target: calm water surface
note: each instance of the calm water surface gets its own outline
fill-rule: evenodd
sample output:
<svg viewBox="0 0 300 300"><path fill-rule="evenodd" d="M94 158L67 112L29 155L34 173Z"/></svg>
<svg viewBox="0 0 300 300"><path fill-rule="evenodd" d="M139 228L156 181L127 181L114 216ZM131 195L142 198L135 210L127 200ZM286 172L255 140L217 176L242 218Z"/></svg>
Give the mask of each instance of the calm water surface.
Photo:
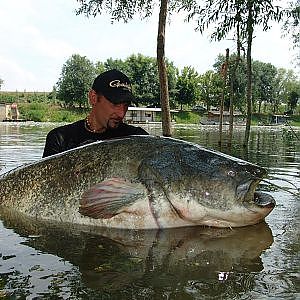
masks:
<svg viewBox="0 0 300 300"><path fill-rule="evenodd" d="M230 149L224 144L222 151L247 160L265 167L269 170L269 180L274 186L264 182L259 188L267 191L276 199L277 205L273 211L266 219L266 223L237 229L188 228L157 231L131 231L109 230L96 231L92 228L69 226L30 220L8 211L0 210L0 299L300 299L299 251L300 247L299 232L300 217L299 208L299 196L295 195L300 187L300 129L285 127L252 128L249 148L247 152L241 147L244 133L242 129L235 129L234 140ZM46 133L57 124L18 123L0 123L0 174L20 165L38 160L41 157ZM217 127L182 126L176 125L173 136L219 150ZM148 126L144 128L153 134L161 134L160 128Z"/></svg>

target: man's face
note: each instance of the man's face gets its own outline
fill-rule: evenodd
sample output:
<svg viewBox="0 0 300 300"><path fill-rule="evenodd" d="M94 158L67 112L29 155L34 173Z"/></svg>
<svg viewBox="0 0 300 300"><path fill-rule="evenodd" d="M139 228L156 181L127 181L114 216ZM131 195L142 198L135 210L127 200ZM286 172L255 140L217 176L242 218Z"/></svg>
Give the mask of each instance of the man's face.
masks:
<svg viewBox="0 0 300 300"><path fill-rule="evenodd" d="M102 127L103 128L116 128L122 121L128 109L129 104L125 103L115 104L109 101L108 99L101 95L96 95L97 99L97 100L94 107L95 119L98 125Z"/></svg>

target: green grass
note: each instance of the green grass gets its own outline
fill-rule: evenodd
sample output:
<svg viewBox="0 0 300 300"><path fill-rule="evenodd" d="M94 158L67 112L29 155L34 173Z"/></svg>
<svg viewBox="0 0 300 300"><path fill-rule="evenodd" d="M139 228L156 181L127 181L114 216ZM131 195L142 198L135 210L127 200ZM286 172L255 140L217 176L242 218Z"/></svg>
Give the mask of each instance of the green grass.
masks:
<svg viewBox="0 0 300 300"><path fill-rule="evenodd" d="M23 91L25 92L16 91L12 92L4 91L0 91L0 102L3 103L11 103L15 102L20 103L30 102L28 103L37 102L45 102L49 101L48 97L49 97L50 92L29 92Z"/></svg>
<svg viewBox="0 0 300 300"><path fill-rule="evenodd" d="M200 118L200 117L199 113L188 111L178 111L180 112L172 113L171 112L171 117L176 123L181 124L199 124ZM158 122L162 122L161 113L158 113L157 112L155 121Z"/></svg>
<svg viewBox="0 0 300 300"><path fill-rule="evenodd" d="M174 114L174 118L176 122L176 123L183 124L199 124L200 120L200 114L196 112L184 111L179 111L179 112Z"/></svg>
<svg viewBox="0 0 300 300"><path fill-rule="evenodd" d="M59 106L51 105L44 103L19 103L20 118L33 121L40 122L73 122L84 118L87 114L87 109L72 108L74 109L63 108Z"/></svg>

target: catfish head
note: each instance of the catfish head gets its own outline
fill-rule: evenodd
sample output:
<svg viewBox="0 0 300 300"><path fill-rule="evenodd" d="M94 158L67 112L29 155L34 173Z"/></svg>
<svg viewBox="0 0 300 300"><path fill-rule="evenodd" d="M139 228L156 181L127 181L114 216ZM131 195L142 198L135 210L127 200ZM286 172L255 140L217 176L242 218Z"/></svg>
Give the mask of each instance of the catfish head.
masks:
<svg viewBox="0 0 300 300"><path fill-rule="evenodd" d="M168 226L165 221L166 215L161 211L168 209L170 215L177 216L188 223L195 225L205 225L217 227L240 227L259 223L270 213L275 206L275 200L268 194L256 191L259 182L266 176L267 172L264 168L219 152L210 150L197 145L187 143L179 147L175 147L166 151L159 151L146 159L141 163L139 173L140 179L148 189L153 212L162 228Z"/></svg>

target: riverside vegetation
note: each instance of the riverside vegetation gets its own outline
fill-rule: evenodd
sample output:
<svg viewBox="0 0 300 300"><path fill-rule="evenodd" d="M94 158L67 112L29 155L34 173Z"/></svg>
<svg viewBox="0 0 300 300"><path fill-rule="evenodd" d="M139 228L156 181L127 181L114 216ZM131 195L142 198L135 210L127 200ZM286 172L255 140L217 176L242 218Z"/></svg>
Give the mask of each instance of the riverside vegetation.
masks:
<svg viewBox="0 0 300 300"><path fill-rule="evenodd" d="M129 75L132 80L132 85L137 102L144 107L160 107L160 88L157 64L156 58L145 56L141 54L134 54L123 60L110 58L105 61L98 61L94 62L78 54L73 54L63 65L60 77L51 92L29 92L25 91L5 92L0 92L0 103L17 103L23 119L36 121L69 122L82 118L86 115L88 109L87 94L96 75L110 69L116 68ZM230 105L236 110L241 111L245 116L249 114L247 102L246 63L244 58L240 60L239 68L235 70L236 77L232 77L232 63L228 64L228 72L226 79L220 72L225 60L224 56L220 55L215 59L214 69L200 75L192 66L186 66L180 71L171 61L167 60L167 66L170 108L180 110L171 117L178 123L187 123L198 124L204 114L193 110L193 107L198 106L208 108L224 106L224 110L229 110ZM268 63L253 60L253 83L251 111L252 115L252 125L259 124L267 124L271 114L282 114L286 112L293 112L293 116L289 119L293 125L299 124L300 107L298 103L300 95L300 82L293 70L279 69ZM235 61L235 54L229 57L229 62ZM157 121L161 121L161 116L157 115Z"/></svg>
<svg viewBox="0 0 300 300"><path fill-rule="evenodd" d="M5 92L1 91L0 94L0 103L10 103L17 102L21 119L39 122L73 122L77 120L85 118L89 110L87 103L81 107L74 106L72 107L68 107L58 100L52 101L50 92ZM173 116L177 124L198 124L203 116L203 113L192 111L192 108L188 105L186 105ZM266 112L264 113L254 113L252 117L252 125L264 124L268 123L268 120L271 114L270 112ZM299 104L294 114L290 118L290 125L295 126L300 126L300 107ZM161 117L158 113L156 121L161 121ZM284 113L284 107L280 107L280 113ZM267 107L264 109L267 111Z"/></svg>

